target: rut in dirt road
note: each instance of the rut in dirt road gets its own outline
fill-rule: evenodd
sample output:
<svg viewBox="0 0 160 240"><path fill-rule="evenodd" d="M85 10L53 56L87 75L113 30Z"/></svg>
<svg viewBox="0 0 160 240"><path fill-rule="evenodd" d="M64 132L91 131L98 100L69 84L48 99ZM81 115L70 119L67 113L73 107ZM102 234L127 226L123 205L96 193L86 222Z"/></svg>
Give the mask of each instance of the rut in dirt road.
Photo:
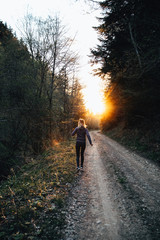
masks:
<svg viewBox="0 0 160 240"><path fill-rule="evenodd" d="M87 146L85 157L85 172L80 173L68 201L68 209L66 217L65 239L70 240L80 240L84 239L89 240L128 240L142 239L145 240L160 239L160 225L159 221L160 211L160 185L159 168L149 161L137 155L132 153L117 143L96 131L90 132L93 140L94 146L92 147Z"/></svg>

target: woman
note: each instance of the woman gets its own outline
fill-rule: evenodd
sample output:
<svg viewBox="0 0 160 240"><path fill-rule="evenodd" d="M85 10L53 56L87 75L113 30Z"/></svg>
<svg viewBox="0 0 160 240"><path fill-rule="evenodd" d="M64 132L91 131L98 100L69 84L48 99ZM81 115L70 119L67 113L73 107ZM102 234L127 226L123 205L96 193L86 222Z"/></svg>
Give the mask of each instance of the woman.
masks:
<svg viewBox="0 0 160 240"><path fill-rule="evenodd" d="M72 137L73 136L76 134L77 134L76 145L76 155L77 167L77 171L81 170L79 169L83 170L84 157L84 153L86 145L86 134L87 136L87 137L91 146L93 146L91 138L85 124L85 120L83 119L79 119L78 123L78 127L76 127L72 133ZM79 161L80 151L81 153L81 169L79 166Z"/></svg>

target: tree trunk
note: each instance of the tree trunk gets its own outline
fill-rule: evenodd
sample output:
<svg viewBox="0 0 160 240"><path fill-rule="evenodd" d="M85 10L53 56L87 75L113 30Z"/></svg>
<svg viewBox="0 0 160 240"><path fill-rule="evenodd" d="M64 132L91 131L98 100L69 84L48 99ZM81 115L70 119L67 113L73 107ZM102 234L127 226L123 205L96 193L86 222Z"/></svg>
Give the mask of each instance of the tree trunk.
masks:
<svg viewBox="0 0 160 240"><path fill-rule="evenodd" d="M135 50L138 60L140 69L142 69L142 65L140 55L138 50L137 45L134 39L132 31L131 23L129 23L129 29L131 40Z"/></svg>

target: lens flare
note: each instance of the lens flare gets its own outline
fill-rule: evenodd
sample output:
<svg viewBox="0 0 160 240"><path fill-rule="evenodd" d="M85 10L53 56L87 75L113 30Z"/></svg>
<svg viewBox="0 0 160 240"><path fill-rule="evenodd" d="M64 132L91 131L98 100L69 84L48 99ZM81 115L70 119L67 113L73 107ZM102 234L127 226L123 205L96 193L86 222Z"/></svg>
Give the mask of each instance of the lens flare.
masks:
<svg viewBox="0 0 160 240"><path fill-rule="evenodd" d="M103 114L103 113L105 110L105 105L103 99L103 95L99 82L99 80L95 81L95 79L92 83L88 84L87 85L83 92L84 96L85 103L87 110L95 115L99 114Z"/></svg>

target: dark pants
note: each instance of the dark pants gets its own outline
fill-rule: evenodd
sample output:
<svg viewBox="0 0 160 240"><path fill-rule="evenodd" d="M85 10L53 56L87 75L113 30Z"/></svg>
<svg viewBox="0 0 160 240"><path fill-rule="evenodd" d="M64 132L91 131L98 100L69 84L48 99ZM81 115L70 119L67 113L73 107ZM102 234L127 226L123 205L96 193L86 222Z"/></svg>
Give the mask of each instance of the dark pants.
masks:
<svg viewBox="0 0 160 240"><path fill-rule="evenodd" d="M77 168L79 168L79 161L80 151L81 153L81 167L83 168L84 157L84 153L86 145L85 143L77 142L76 145L76 154Z"/></svg>

